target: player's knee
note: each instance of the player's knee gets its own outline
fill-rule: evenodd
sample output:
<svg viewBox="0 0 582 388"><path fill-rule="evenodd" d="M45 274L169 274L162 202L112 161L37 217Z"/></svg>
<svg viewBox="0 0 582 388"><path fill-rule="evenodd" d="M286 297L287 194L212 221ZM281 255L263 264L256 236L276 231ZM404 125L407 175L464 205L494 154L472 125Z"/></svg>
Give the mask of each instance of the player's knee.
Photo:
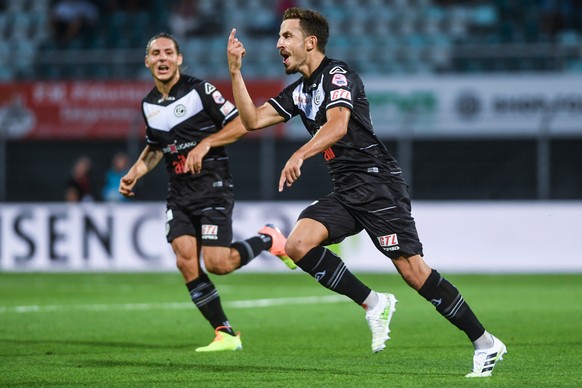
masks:
<svg viewBox="0 0 582 388"><path fill-rule="evenodd" d="M206 270L211 273L217 275L222 275L227 274L235 270L229 260L225 260L218 255L211 255L204 256L204 262Z"/></svg>
<svg viewBox="0 0 582 388"><path fill-rule="evenodd" d="M190 269L192 265L192 263L189 259L189 258L179 255L176 258L176 265L180 272L184 274L190 272Z"/></svg>
<svg viewBox="0 0 582 388"><path fill-rule="evenodd" d="M296 261L300 260L302 258L314 247L309 245L304 241L300 239L295 238L292 236L290 236L286 243L285 247L285 251L289 257Z"/></svg>

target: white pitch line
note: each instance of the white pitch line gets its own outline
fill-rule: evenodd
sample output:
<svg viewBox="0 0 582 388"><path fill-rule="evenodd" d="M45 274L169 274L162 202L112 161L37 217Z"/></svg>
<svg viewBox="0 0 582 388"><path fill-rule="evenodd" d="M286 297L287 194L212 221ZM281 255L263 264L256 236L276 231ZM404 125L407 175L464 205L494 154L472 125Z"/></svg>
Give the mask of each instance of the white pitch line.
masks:
<svg viewBox="0 0 582 388"><path fill-rule="evenodd" d="M78 311L124 311L147 310L176 310L189 309L193 308L192 302L184 302L182 303L143 303L121 304L103 304L81 305L39 305L17 306L0 306L0 314L15 313L32 313L55 312ZM336 303L349 301L349 299L340 295L332 295L329 296L293 297L235 301L223 303L226 307L239 309L301 304Z"/></svg>

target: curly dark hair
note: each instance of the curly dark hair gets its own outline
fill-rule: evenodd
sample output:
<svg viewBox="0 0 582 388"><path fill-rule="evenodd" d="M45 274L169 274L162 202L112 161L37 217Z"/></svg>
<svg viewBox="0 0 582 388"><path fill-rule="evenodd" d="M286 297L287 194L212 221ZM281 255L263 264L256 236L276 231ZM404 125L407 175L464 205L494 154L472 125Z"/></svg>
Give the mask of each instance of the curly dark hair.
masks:
<svg viewBox="0 0 582 388"><path fill-rule="evenodd" d="M282 20L295 19L299 19L300 26L305 35L308 36L314 35L317 39L317 47L320 52L325 53L325 49L329 36L329 24L326 18L318 12L313 10L297 7L293 7L285 10Z"/></svg>

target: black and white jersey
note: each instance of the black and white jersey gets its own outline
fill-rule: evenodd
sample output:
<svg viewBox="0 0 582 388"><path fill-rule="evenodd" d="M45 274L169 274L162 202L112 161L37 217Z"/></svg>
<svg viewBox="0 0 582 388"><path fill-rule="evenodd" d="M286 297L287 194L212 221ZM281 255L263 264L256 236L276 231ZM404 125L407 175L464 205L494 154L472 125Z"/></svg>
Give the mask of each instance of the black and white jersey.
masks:
<svg viewBox="0 0 582 388"><path fill-rule="evenodd" d="M193 212L206 208L226 208L233 200L233 184L226 149L222 147L211 148L204 159L201 174L183 173L188 152L204 138L218 131L237 116L238 112L233 104L225 99L215 86L203 80L183 74L170 91L168 97L164 99L161 93L155 88L142 100L142 111L146 125L146 138L147 144L162 151L169 176L168 197L168 206L187 208Z"/></svg>
<svg viewBox="0 0 582 388"><path fill-rule="evenodd" d="M178 177L184 175L183 169L187 154L193 148L204 138L218 131L239 114L232 103L226 100L215 86L203 80L190 76L182 74L178 82L172 87L167 98L163 98L162 94L154 87L142 102L142 111L146 126L146 138L147 144L163 151L166 167L171 178ZM224 147L211 148L204 160L227 160L227 154ZM203 162L203 169L208 165Z"/></svg>
<svg viewBox="0 0 582 388"><path fill-rule="evenodd" d="M320 65L308 79L301 78L287 87L277 96L268 101L286 121L297 115L300 116L306 128L313 137L327 121L326 110L338 107L344 107L351 110L351 114L346 135L331 147L322 152L333 181L335 191L339 192L353 188L367 182L401 175L401 171L397 163L374 133L370 115L369 105L362 81L358 75L343 62L325 57Z"/></svg>

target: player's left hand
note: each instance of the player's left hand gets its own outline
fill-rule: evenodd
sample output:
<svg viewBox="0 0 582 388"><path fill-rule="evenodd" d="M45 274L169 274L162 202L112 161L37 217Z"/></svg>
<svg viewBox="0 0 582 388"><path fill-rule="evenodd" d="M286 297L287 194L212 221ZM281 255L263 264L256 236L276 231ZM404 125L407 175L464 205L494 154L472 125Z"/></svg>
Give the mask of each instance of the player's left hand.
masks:
<svg viewBox="0 0 582 388"><path fill-rule="evenodd" d="M206 145L204 141L202 141L188 153L184 168L184 173L200 174L202 167L202 159L206 156L210 149L210 146Z"/></svg>
<svg viewBox="0 0 582 388"><path fill-rule="evenodd" d="M294 182L301 176L301 169L303 162L303 158L297 155L298 154L293 154L289 159L285 165L281 173L280 177L278 190L282 193L284 186L291 187Z"/></svg>

